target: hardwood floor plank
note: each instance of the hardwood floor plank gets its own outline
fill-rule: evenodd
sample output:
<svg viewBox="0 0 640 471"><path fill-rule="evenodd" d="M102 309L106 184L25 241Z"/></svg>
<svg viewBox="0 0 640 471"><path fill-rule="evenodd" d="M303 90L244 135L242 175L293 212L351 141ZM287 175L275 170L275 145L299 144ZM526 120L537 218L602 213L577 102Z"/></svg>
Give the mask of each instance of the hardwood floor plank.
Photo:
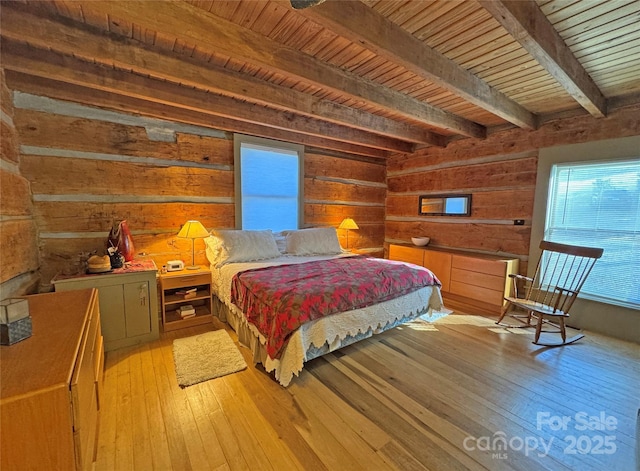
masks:
<svg viewBox="0 0 640 471"><path fill-rule="evenodd" d="M528 392L531 398L527 405L531 406L538 402L556 401L566 396L565 391L569 381L574 391L570 404L572 414L587 412L591 415L600 413L604 405L608 414L616 414L626 425L622 430L633 430L635 419L628 414L628 404L633 403L637 395L629 394L630 390L637 391L640 386L640 376L633 375L621 378L616 374L610 378L607 370L592 371L583 356L564 361L574 366L566 367L558 365L555 358L547 363L536 356L531 358L526 342L521 353L507 346L502 351L507 354L496 364L493 350L496 341L490 337L488 342L482 343L482 338L492 334L476 330L471 337L465 341L462 333L457 331L458 327L453 327L451 333L460 339L454 348L455 352L439 349L435 342L418 342L415 332L409 334L425 353L437 354L444 358L448 358L448 365L455 365L456 370L466 368L467 374L472 375L491 386L499 379L504 384L522 385ZM458 365L458 359L460 355L468 356L470 365ZM512 366L508 370L506 362L511 355L514 359ZM623 433L628 441L634 436ZM483 349L479 351L476 344L484 345ZM508 341L517 340L513 336ZM510 397L520 397L516 395L510 394ZM576 371L585 373L576 375ZM518 347L523 348L522 341ZM474 355L468 355L472 350Z"/></svg>
<svg viewBox="0 0 640 471"><path fill-rule="evenodd" d="M427 359L437 355L448 364L456 366L450 370L464 372L470 376L475 376L479 382L487 380L487 385L494 389L494 397L500 398L494 407L497 414L501 414L499 407L508 406L510 402L521 404L517 407L512 407L512 411L520 415L520 422L527 427L529 434L540 435L535 426L537 412L547 412L555 415L572 417L574 422L569 431L561 430L548 434L547 441L553 436L554 442L555 459L572 463L580 463L581 468L585 466L585 461L591 463L592 469L601 469L605 461L610 463L619 457L633 453L632 435L635 425L635 414L627 416L617 415L616 443L621 453L614 456L602 456L602 454L591 454L579 460L571 456L566 456L564 452L567 447L564 437L571 434L578 435L574 429L576 413L586 412L590 415L597 415L601 410L602 404L609 404L611 399L616 403L615 395L607 395L607 401L582 402L578 397L567 396L565 391L551 389L550 385L562 384L566 389L568 383L559 375L554 383L535 385L537 380L526 375L519 375L519 371L531 372L521 357L514 357L511 365L504 362L507 357L500 358L500 364L497 369L490 357L483 358L478 349L473 347L473 355L467 355L463 352L469 343L477 342L479 335L476 333L461 347L457 341L454 347L442 349L435 341L421 342L416 341L417 333L401 340L407 342L415 341L414 346L431 352ZM506 384L513 391L501 397L497 393L499 384ZM459 356L463 356L473 364L468 367L459 363ZM474 390L473 384L460 384L466 389ZM426 365L431 371L438 368L432 363ZM546 377L552 376L547 370L540 375ZM421 356L415 352L405 352L410 356ZM634 401L624 403L629 407ZM605 409L607 414L611 414L611 409ZM521 401L524 394L528 401ZM635 411L632 405L630 412ZM388 340L382 340L383 345Z"/></svg>
<svg viewBox="0 0 640 471"><path fill-rule="evenodd" d="M625 393L631 398L635 396L636 386L625 380L627 376L623 371L606 369L606 375L602 375L603 371L599 365L591 360L590 350L592 345L589 339L585 339L570 349L546 348L526 343L519 342L513 343L513 336L506 335L504 339L505 349L516 354L522 354L538 361L530 362L531 366L544 373L542 377L550 384L555 385L559 376L574 380L577 386L581 387L584 393L597 393L605 397L615 390L615 394ZM469 339L473 342L482 342L490 352L496 344L496 339L492 332L487 329L477 329L477 333ZM453 325L451 333L461 339L469 337L468 332L460 331L460 325ZM558 354L567 357L563 362L558 362ZM532 335L532 329L524 330ZM640 361L640 353L636 359Z"/></svg>
<svg viewBox="0 0 640 471"><path fill-rule="evenodd" d="M304 467L291 452L268 422L261 414L260 410L251 399L248 393L244 388L237 375L229 375L221 379L224 383L228 391L237 407L238 411L242 416L249 430L255 431L256 438L261 448L266 455L273 469L278 470L284 469L291 470L304 470Z"/></svg>
<svg viewBox="0 0 640 471"><path fill-rule="evenodd" d="M167 348L167 342L166 337L159 341L155 342L151 351L154 364L154 370L157 386L159 393L164 427L166 432L169 448L169 452L173 469L186 470L191 470L192 468L186 443L186 438L180 425L180 418L177 408L176 402L171 391L173 378L169 377L162 352L162 348Z"/></svg>
<svg viewBox="0 0 640 471"><path fill-rule="evenodd" d="M373 422L387 430L393 430L393 435L398 442L406 448L412 450L413 456L428 469L468 469L455 458L445 454L430 438L428 432L413 420L407 420L406 414L402 414L399 408L393 406L389 401L385 401L377 394L363 381L340 366L330 354L312 361L313 365L309 364L309 370L327 385L332 390L343 397L351 406L360 410Z"/></svg>
<svg viewBox="0 0 640 471"><path fill-rule="evenodd" d="M178 388L172 354L172 340L224 327L236 343L237 336L215 318L212 324L163 333L158 341L107 353L106 360L96 470L215 470L292 469L318 471L351 469L442 470L570 470L635 469L635 423L640 403L640 346L590 333L576 345L547 350L531 344L531 334L502 331L491 318L473 315L453 314L433 324L419 323L402 326L309 362L288 388L281 387L262 367L251 365L251 354L245 347L238 347L249 365L246 370L182 389ZM601 412L616 419L611 429L577 429L577 413L596 419ZM553 420L570 419L566 428L551 426ZM593 448L608 436L608 447Z"/></svg>
<svg viewBox="0 0 640 471"><path fill-rule="evenodd" d="M131 397L131 404L141 404L145 407L131 407L132 441L135 445L133 449L133 460L134 468L141 468L148 465L153 462L152 442L148 420L144 382L142 374L142 357L139 347L130 353L129 357Z"/></svg>
<svg viewBox="0 0 640 471"><path fill-rule="evenodd" d="M96 471L109 471L115 469L115 449L114 445L117 432L116 417L117 397L117 363L118 351L113 352L108 352L105 357L105 368L103 382L103 394L100 402L101 406L100 411L98 445L95 467Z"/></svg>
<svg viewBox="0 0 640 471"><path fill-rule="evenodd" d="M300 433L295 425L304 423L306 418L293 399L288 391L277 383L259 367L249 366L247 373L237 376L254 402L260 410L265 419L269 422L279 436L288 446L299 462L303 464L306 470L319 471L328 469L312 448ZM241 348L248 365L251 365L250 355L247 349Z"/></svg>
<svg viewBox="0 0 640 471"><path fill-rule="evenodd" d="M270 470L274 469L267 456L261 446L257 436L259 432L252 429L243 415L234 395L226 384L224 378L218 378L208 382L208 387L213 391L230 426L234 432L234 436L237 437L237 445L238 449L245 459L249 469L259 469Z"/></svg>
<svg viewBox="0 0 640 471"><path fill-rule="evenodd" d="M129 367L129 353L128 349L124 349L120 355L117 367L117 398L116 421L116 427L118 431L115 438L115 469L134 469L133 452L133 443L131 413L132 409L131 404L131 377Z"/></svg>
<svg viewBox="0 0 640 471"><path fill-rule="evenodd" d="M185 438L185 446L188 454L192 469L197 470L209 468L207 453L204 449L209 446L203 442L187 398L187 394L186 390L179 387L176 379L173 355L172 338L171 341L164 344L160 350L162 354L168 383L168 390L174 398L173 405L176 410L180 427Z"/></svg>
<svg viewBox="0 0 640 471"><path fill-rule="evenodd" d="M436 400L428 393L432 383L425 383L412 373L410 380L418 394L414 395L409 389L404 387L407 378L399 378L397 373L406 366L393 362L394 370L387 370L381 363L375 362L376 373L367 368L366 364L353 358L349 354L341 358L343 363L353 371L357 371L360 376L366 379L373 388L384 396L386 401L390 401L401 411L412 417L432 432L433 440L437 442L439 446L449 453L458 455L458 459L469 469L482 469L491 464L491 457L489 453L484 453L474 457L477 462L469 458L455 449L457 444L461 444L466 437L470 435L469 425L475 422L468 416L463 417L463 423L459 425L450 421L451 416L443 414L446 418L441 417L438 413L438 409L434 407ZM376 360L369 347L366 354L372 360ZM513 469L510 467L502 467L499 469ZM380 375L381 370L387 374ZM485 433L490 432L483 427ZM476 424L476 430L480 426Z"/></svg>
<svg viewBox="0 0 640 471"><path fill-rule="evenodd" d="M297 388L311 389L310 394L323 403L338 416L374 450L380 450L393 439L382 429L342 401L342 399L331 391L313 375L305 374L300 376L299 380L293 385ZM295 394L296 390L292 388L292 392Z"/></svg>
<svg viewBox="0 0 640 471"><path fill-rule="evenodd" d="M169 449L169 445L165 429L160 398L160 392L157 386L155 371L152 355L148 344L139 348L141 363L141 369L142 381L144 389L144 402L146 409L151 444L153 469L159 470L171 468L171 455Z"/></svg>
<svg viewBox="0 0 640 471"><path fill-rule="evenodd" d="M319 401L317 395L306 386L306 378L311 375L305 375L299 383L289 386L289 390L300 408L310 419L311 424L317 422L316 427L323 423L322 432L326 426L330 441L325 444L331 455L337 454L340 458L337 463L325 462L329 468L333 468L337 465L341 464L350 469L374 469L383 470L393 469L383 460L374 451L339 415L322 401ZM344 455L348 455L355 464L354 468L350 465L349 461L344 459ZM341 431L339 439L335 435L334 429ZM308 432L305 427L302 433Z"/></svg>
<svg viewBox="0 0 640 471"><path fill-rule="evenodd" d="M444 367L438 374L434 374L431 370L387 347L383 342L392 342L389 335L385 341L363 347L369 359L356 358L358 354L353 354L354 366L362 367L368 365L379 375L391 377L394 385L399 391L394 397L405 395L405 410L421 410L419 418L424 421L425 425L435 430L448 440L450 446L463 448L467 437L493 437L495 431L500 431L513 436L524 436L528 433L524 428L498 413L490 400L485 399L483 391L477 391L477 385L472 381L459 375L453 377L448 373L455 373ZM500 465L494 463L493 453L486 449L484 453L472 453L473 457L489 469L497 469ZM530 457L514 454L509 461L509 465L518 468L531 468L534 464ZM548 469L563 469L561 464L557 463ZM437 389L433 388L434 383L438 385Z"/></svg>
<svg viewBox="0 0 640 471"><path fill-rule="evenodd" d="M206 386L205 384L201 383L192 386L186 389L185 393L194 417L199 434L203 443L207 459L210 469L214 469L227 464L225 455L209 417L209 411L219 411L220 407L215 397Z"/></svg>
<svg viewBox="0 0 640 471"><path fill-rule="evenodd" d="M250 467L241 451L240 442L239 438L236 434L232 426L228 421L222 409L218 409L209 413L209 418L218 437L226 458L230 470L250 470Z"/></svg>
<svg viewBox="0 0 640 471"><path fill-rule="evenodd" d="M377 452L387 460L395 465L399 469L406 471L421 471L428 470L419 461L414 458L412 454L393 440L390 440Z"/></svg>

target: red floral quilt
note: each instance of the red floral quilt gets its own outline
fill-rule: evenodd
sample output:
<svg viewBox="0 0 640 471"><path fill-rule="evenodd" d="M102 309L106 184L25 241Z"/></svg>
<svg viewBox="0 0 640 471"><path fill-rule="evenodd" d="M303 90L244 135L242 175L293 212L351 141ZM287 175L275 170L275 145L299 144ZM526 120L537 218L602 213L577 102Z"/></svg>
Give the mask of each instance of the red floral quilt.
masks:
<svg viewBox="0 0 640 471"><path fill-rule="evenodd" d="M400 262L363 256L355 256L287 265L274 266L243 271L234 276L231 287L231 301L244 312L249 322L256 326L267 340L266 351L271 358L278 359L291 334L303 323L332 314L368 306L398 297L426 286L441 284L432 272L423 267Z"/></svg>

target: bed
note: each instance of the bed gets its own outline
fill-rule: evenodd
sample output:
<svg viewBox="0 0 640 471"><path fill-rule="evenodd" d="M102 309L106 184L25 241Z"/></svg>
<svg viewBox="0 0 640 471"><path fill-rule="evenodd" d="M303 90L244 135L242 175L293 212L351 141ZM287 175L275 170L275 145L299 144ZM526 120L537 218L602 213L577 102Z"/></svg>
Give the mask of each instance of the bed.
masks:
<svg viewBox="0 0 640 471"><path fill-rule="evenodd" d="M429 270L410 264L344 253L339 244L335 228L313 228L274 234L270 231L214 231L211 237L205 240L211 269L217 314L221 321L228 323L238 335L239 342L251 350L255 364L260 363L285 388L300 372L307 361L417 318L432 322L450 312L443 306L438 280ZM282 306L293 306L301 311L294 316L289 315L279 324L286 327L275 329L271 327L275 321L270 316L283 315L289 308L281 308L280 312L268 313L276 303ZM324 298L310 293L308 279L320 283L322 273L327 273L327 281L334 284L325 286ZM367 271L367 276L353 276L353 269ZM355 286L353 279L363 282Z"/></svg>

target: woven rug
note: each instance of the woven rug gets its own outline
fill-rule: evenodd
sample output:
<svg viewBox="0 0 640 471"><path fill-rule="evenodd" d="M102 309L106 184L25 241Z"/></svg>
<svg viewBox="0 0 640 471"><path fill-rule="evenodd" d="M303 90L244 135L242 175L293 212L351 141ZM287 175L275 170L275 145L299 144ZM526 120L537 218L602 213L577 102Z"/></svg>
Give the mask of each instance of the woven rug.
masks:
<svg viewBox="0 0 640 471"><path fill-rule="evenodd" d="M173 340L173 352L176 375L179 384L182 388L204 381L226 375L245 369L247 366L240 352L226 331L222 329L190 337Z"/></svg>

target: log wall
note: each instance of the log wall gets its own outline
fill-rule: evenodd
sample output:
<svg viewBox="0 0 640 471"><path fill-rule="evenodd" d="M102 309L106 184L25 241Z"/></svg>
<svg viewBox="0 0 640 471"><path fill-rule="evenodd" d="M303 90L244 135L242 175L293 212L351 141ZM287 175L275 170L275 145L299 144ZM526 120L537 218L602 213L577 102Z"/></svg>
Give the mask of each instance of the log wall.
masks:
<svg viewBox="0 0 640 471"><path fill-rule="evenodd" d="M588 116L573 117L546 122L534 131L511 129L492 133L485 139L466 139L453 142L444 148L428 147L410 155L396 155L389 159L387 167L388 181L385 233L385 243L403 242L409 243L412 236L431 236L431 245L515 256L522 260L520 271L526 273L530 241L538 155L540 148L640 135L640 106L617 109L604 118L598 119ZM472 208L470 217L418 216L418 199L420 195L437 193L472 193ZM524 219L524 225L513 225L516 219Z"/></svg>
<svg viewBox="0 0 640 471"><path fill-rule="evenodd" d="M191 262L191 241L175 237L181 226L187 219L198 219L207 229L235 227L233 134L202 127L136 116L39 96L18 90L15 94L15 126L20 137L20 170L31 186L34 219L38 228L44 290L56 273L75 273L82 270L86 259L93 253L103 254L108 233L113 222L127 219L138 257L153 259L159 267L174 258ZM349 159L311 149L305 153L305 226L338 225L344 216L354 217L362 229L350 233L349 244L364 251L382 254L384 236L385 166L380 163ZM204 241L195 240L196 263L206 264ZM344 245L345 233L338 231Z"/></svg>
<svg viewBox="0 0 640 471"><path fill-rule="evenodd" d="M32 210L29 182L20 172L19 137L16 129L12 95L5 81L4 71L0 69L0 228L0 299L32 293L37 290L38 279L37 270L39 265L38 260L37 231Z"/></svg>

